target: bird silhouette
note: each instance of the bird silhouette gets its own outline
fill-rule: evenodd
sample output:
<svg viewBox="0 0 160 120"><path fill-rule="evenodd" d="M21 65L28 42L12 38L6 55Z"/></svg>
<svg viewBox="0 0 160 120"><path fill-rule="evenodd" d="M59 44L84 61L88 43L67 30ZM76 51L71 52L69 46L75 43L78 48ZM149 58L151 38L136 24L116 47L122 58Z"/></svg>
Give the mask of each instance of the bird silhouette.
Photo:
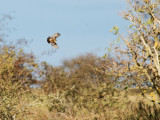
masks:
<svg viewBox="0 0 160 120"><path fill-rule="evenodd" d="M57 42L57 41L56 37L57 39L60 35L60 33L57 33L53 34L53 35L48 37L47 40L47 41L50 45L51 42L51 44L54 48L58 48L58 46L56 42Z"/></svg>

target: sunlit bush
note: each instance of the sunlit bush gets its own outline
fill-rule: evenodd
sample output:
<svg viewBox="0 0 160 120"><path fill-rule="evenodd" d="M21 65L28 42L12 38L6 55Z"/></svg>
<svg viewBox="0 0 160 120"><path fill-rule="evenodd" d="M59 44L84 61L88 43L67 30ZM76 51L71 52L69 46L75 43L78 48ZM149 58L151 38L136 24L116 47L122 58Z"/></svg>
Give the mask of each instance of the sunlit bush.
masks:
<svg viewBox="0 0 160 120"><path fill-rule="evenodd" d="M31 85L36 81L34 77L33 73L35 69L36 65L34 62L33 56L29 55L24 53L22 49L19 50L14 47L16 46L7 46L5 45L1 47L0 52L0 117L2 120L7 119L14 119L22 113L25 112L25 107L20 105L21 101L23 101L22 96L27 92L27 88ZM21 117L24 116L23 114Z"/></svg>

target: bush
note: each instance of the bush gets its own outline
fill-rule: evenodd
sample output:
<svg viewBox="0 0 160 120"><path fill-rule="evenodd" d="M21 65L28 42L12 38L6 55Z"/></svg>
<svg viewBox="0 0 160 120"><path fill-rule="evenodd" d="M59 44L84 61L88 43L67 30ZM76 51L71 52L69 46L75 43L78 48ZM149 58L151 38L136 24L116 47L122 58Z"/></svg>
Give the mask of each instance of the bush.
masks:
<svg viewBox="0 0 160 120"><path fill-rule="evenodd" d="M27 92L26 88L30 88L28 87L33 84L35 80L33 75L32 75L34 71L34 67L37 65L34 62L32 57L26 54L21 50L16 50L16 48L12 46L3 46L2 48L1 46L0 59L0 103L0 117L2 120L9 119L14 119L21 114L25 112L25 107L23 106L21 106L21 101L23 101L23 96L25 92ZM23 116L24 118L24 115L20 116L22 117Z"/></svg>
<svg viewBox="0 0 160 120"><path fill-rule="evenodd" d="M132 113L126 117L126 119L131 120L142 120L140 119L147 120L159 120L160 118L160 113L159 115L160 109L160 108L155 105L156 104L151 105L145 104L145 103L141 101L141 102L138 103L138 107L135 108L134 106L130 112Z"/></svg>

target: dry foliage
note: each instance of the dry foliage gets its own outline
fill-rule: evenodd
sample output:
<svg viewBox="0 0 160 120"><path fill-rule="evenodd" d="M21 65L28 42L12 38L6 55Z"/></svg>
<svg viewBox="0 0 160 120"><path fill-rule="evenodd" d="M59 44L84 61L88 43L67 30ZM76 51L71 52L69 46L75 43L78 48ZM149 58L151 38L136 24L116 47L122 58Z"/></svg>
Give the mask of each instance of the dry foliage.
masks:
<svg viewBox="0 0 160 120"><path fill-rule="evenodd" d="M141 89L143 95L145 96L145 91L146 91L144 87L149 87L155 90L157 94L159 94L160 96L160 80L159 82L160 76L160 57L159 59L160 53L159 43L160 39L160 20L159 16L160 10L160 1L158 0L128 0L129 6L130 6L126 11L122 12L122 17L131 23L129 27L129 34L126 38L123 34L118 33L119 29L116 25L111 32L112 32L116 35L118 35L118 40L122 40L123 46L126 46L122 48L118 47L113 48L113 50L117 52L116 56L118 63L116 63L116 65L122 68L124 69L119 70L118 73L122 78L123 82L123 85L130 86L132 85ZM123 65L119 66L119 64L117 64L120 63Z"/></svg>
<svg viewBox="0 0 160 120"><path fill-rule="evenodd" d="M54 120L52 119L61 120L106 120L112 120L143 119L147 120L148 119L160 119L158 112L160 111L158 97L160 94L160 83L159 85L160 73L159 56L160 52L159 41L160 30L159 8L160 0L129 0L128 2L130 6L126 11L122 12L122 16L132 24L129 27L129 33L128 37L124 37L124 35L119 34L119 28L114 25L112 32L116 35L118 35L117 44L121 39L124 47L117 46L108 50L115 54L111 56L99 57L93 54L84 55L73 59L64 61L62 66L54 67L44 62L40 64L36 63L33 54L27 54L21 49L15 45L7 45L7 43L0 44L0 119L5 120L29 120ZM32 88L35 84L39 88ZM143 100L143 102L138 103L139 100ZM127 87L135 87L129 89ZM136 87L140 88L139 91ZM143 96L139 96L140 93ZM3 37L1 39L3 42Z"/></svg>

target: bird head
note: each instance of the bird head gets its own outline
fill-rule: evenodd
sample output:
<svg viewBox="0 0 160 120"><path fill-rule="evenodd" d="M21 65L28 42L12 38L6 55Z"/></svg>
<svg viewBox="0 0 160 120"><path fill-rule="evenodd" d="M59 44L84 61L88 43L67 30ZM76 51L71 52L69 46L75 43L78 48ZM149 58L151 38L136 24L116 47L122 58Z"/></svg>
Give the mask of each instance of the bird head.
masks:
<svg viewBox="0 0 160 120"><path fill-rule="evenodd" d="M51 36L50 38L50 36L47 38L47 42L50 43Z"/></svg>

